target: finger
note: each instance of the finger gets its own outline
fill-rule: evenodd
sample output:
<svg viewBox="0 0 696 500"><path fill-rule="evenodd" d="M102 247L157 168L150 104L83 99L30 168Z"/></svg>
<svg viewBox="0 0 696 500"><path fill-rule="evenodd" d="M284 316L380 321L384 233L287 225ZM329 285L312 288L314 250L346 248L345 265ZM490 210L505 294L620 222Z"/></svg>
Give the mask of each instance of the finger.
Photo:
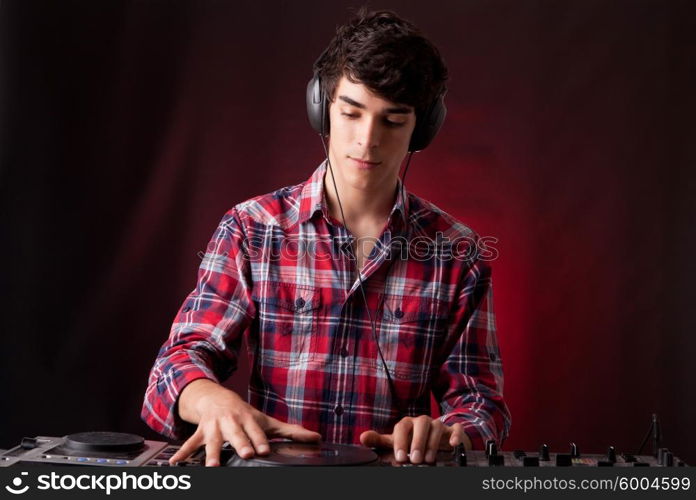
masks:
<svg viewBox="0 0 696 500"><path fill-rule="evenodd" d="M202 434L198 429L179 449L169 460L170 465L173 465L180 461L184 460L196 451L201 446L202 442Z"/></svg>
<svg viewBox="0 0 696 500"><path fill-rule="evenodd" d="M373 430L363 432L360 436L360 443L364 446L374 448L392 448L393 444L393 439L392 435L388 434L381 434Z"/></svg>
<svg viewBox="0 0 696 500"><path fill-rule="evenodd" d="M279 437L301 442L317 442L321 440L321 435L317 432L311 431L299 425L293 424L288 424L274 418L265 416L267 417L262 421L262 425L269 437Z"/></svg>
<svg viewBox="0 0 696 500"><path fill-rule="evenodd" d="M463 429L460 423L455 423L450 427L448 443L452 448L463 442Z"/></svg>
<svg viewBox="0 0 696 500"><path fill-rule="evenodd" d="M436 461L437 453L439 449L442 436L445 431L445 427L443 423L436 419L432 419L431 422L430 429L426 446L425 461L429 463L433 463Z"/></svg>
<svg viewBox="0 0 696 500"><path fill-rule="evenodd" d="M266 434L256 422L255 420L249 419L244 426L244 430L246 433L257 453L263 455L270 453L270 448Z"/></svg>
<svg viewBox="0 0 696 500"><path fill-rule="evenodd" d="M229 422L225 427L225 437L230 443L239 457L244 459L248 459L254 456L255 452L247 435L241 426L234 422Z"/></svg>
<svg viewBox="0 0 696 500"><path fill-rule="evenodd" d="M291 424L283 424L278 433L279 437L287 438L295 441L304 442L317 442L321 440L321 435L317 432L311 431L299 425Z"/></svg>
<svg viewBox="0 0 696 500"><path fill-rule="evenodd" d="M220 466L220 453L223 441L221 435L217 429L214 435L207 439L206 440L205 448L206 456L206 461L205 463L206 467L216 466Z"/></svg>
<svg viewBox="0 0 696 500"><path fill-rule="evenodd" d="M424 457L424 452L430 430L431 419L428 417L417 417L414 421L410 451L410 461L417 464L422 462Z"/></svg>
<svg viewBox="0 0 696 500"><path fill-rule="evenodd" d="M414 423L411 417L404 418L395 425L393 431L393 442L394 456L398 462L404 462L408 461L408 452L410 448L410 439Z"/></svg>

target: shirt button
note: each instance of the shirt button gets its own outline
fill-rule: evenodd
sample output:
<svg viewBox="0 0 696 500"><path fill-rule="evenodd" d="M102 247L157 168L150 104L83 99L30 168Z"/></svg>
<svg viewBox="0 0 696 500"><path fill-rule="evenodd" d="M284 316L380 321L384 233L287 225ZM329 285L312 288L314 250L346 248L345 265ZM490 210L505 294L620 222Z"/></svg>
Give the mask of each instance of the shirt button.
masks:
<svg viewBox="0 0 696 500"><path fill-rule="evenodd" d="M340 351L340 355L344 358L348 356L349 354L349 353L346 347L342 347Z"/></svg>
<svg viewBox="0 0 696 500"><path fill-rule="evenodd" d="M403 317L404 315L403 311L399 308L397 308L394 313L394 316L399 319Z"/></svg>
<svg viewBox="0 0 696 500"><path fill-rule="evenodd" d="M341 405L337 405L334 410L334 413L338 416L342 415L344 411L343 407Z"/></svg>
<svg viewBox="0 0 696 500"><path fill-rule="evenodd" d="M497 357L494 353L490 353L490 355L489 356L491 361L496 361Z"/></svg>
<svg viewBox="0 0 696 500"><path fill-rule="evenodd" d="M187 312L191 310L191 307L189 306L187 306L182 309L182 312Z"/></svg>
<svg viewBox="0 0 696 500"><path fill-rule="evenodd" d="M296 307L301 308L305 306L305 300L302 298L298 298L295 303L296 305Z"/></svg>

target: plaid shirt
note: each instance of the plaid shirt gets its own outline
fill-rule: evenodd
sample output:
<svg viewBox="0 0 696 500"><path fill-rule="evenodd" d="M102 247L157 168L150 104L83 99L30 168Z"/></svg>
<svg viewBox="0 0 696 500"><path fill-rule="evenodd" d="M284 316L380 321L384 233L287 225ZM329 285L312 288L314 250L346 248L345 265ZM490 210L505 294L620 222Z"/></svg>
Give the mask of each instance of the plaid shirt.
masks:
<svg viewBox="0 0 696 500"><path fill-rule="evenodd" d="M203 377L221 383L234 372L242 335L246 335L251 369L248 398L251 405L270 416L315 430L328 442L357 443L361 432L371 429L388 434L402 417L430 414L431 392L439 403L445 424L460 422L477 450L490 438L501 444L509 432L510 415L503 398L503 377L492 306L491 268L479 252L481 239L467 227L428 202L412 194L397 198L388 222L361 270L367 309L360 290L350 233L328 213L323 186L326 164L322 162L307 182L248 200L226 213L209 243L198 272L197 285L183 303L152 368L141 416L152 429L175 440L186 437L194 428L181 420L176 411L177 397L189 382ZM377 349L380 349L390 373L389 379Z"/></svg>

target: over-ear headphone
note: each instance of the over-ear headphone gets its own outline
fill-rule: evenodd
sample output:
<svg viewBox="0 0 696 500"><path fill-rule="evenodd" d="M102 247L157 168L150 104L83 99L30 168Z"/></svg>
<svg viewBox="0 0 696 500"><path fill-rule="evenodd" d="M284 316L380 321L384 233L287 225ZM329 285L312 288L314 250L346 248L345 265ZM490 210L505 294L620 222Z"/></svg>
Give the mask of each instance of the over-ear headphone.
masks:
<svg viewBox="0 0 696 500"><path fill-rule="evenodd" d="M415 128L412 134L408 150L412 152L423 150L429 145L441 127L446 115L446 108L444 102L444 92L434 100L425 112L417 114ZM327 135L329 131L328 100L323 91L319 75L315 74L308 84L306 92L306 101L308 117L312 128L323 136Z"/></svg>

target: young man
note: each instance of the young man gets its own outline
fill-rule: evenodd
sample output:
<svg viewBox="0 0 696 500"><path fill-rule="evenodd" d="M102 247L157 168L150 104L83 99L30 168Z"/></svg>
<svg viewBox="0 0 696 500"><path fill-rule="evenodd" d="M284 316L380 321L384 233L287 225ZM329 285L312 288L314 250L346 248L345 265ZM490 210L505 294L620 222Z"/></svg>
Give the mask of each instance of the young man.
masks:
<svg viewBox="0 0 696 500"><path fill-rule="evenodd" d="M509 432L510 416L502 394L502 369L495 332L490 267L475 250L478 238L471 230L430 203L410 193L404 195L398 174L407 152L424 147L421 136L436 133L422 129L445 93L446 68L436 48L410 23L389 12L361 12L342 27L315 65L315 81L328 100L322 128L328 135L328 158L305 183L254 198L232 208L223 218L211 240L199 270L197 285L184 302L151 372L141 416L155 430L172 438L189 438L171 461L181 460L205 444L207 465L218 465L221 444L228 440L243 459L269 452L268 439L278 437L310 442L320 440L393 448L397 461L434 462L436 450L462 444L480 449L489 438L501 443ZM234 371L241 338L245 331L251 362L249 402L219 384ZM431 391L440 404L443 416L436 420L430 417Z"/></svg>

